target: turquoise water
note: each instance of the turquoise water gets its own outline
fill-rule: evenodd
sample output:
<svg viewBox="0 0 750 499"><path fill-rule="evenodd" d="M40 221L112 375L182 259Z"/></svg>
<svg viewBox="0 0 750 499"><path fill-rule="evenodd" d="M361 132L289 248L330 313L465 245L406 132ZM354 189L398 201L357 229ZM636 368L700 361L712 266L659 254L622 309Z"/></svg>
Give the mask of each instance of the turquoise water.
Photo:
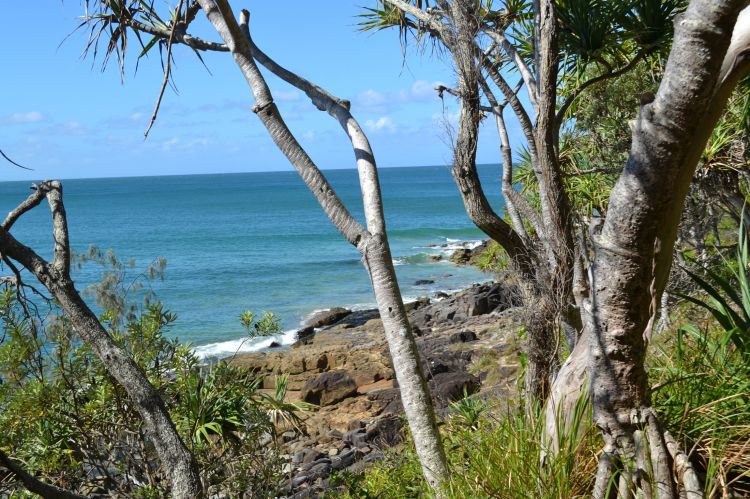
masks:
<svg viewBox="0 0 750 499"><path fill-rule="evenodd" d="M280 317L284 331L295 329L309 312L334 306L362 308L374 306L374 297L358 254L333 227L295 172L283 172L68 180L63 182L72 246L81 253L93 244L103 249L112 248L123 261L132 257L140 269L160 255L167 259L166 279L151 284L158 297L179 318L170 333L194 344L202 354L234 353L244 333L237 317L245 310L272 311ZM406 300L444 290L455 290L489 278L474 269L430 260L429 255L448 254L452 248L483 238L468 220L447 166L380 169L380 174L389 235L401 289ZM51 225L48 208L44 204L20 220L13 229L14 236L46 257L51 253ZM325 173L354 216L363 220L356 170L331 170ZM8 211L28 195L29 182L1 182L0 187L0 210ZM91 265L74 276L79 289L96 280L100 270ZM494 194L499 167L482 167L489 193ZM243 343L242 350L253 350L267 345L270 340ZM433 279L435 284L416 286L418 279ZM293 339L289 333L278 337L285 344ZM489 196L499 206L499 194Z"/></svg>

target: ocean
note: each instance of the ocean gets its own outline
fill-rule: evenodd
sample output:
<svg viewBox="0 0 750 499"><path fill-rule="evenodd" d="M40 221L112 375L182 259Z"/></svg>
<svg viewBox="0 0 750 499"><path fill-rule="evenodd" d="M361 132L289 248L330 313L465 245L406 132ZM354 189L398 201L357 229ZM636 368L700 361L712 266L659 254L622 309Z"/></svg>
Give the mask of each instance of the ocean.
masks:
<svg viewBox="0 0 750 499"><path fill-rule="evenodd" d="M158 299L179 318L168 333L193 344L200 356L218 356L266 348L272 340L286 345L294 341L294 332L311 312L336 306L358 309L375 307L374 296L357 251L336 231L294 170L277 172L89 179L72 179L63 182L72 249L83 253L92 245L113 250L122 261L135 260L135 270L141 270L159 256L167 260L165 279L150 284ZM380 168L388 233L401 290L406 301L444 291L454 291L491 278L474 268L430 259L434 255L448 256L453 249L479 243L483 234L469 221L447 166ZM46 203L24 216L11 230L15 237L47 258L51 255L52 242L49 210ZM277 337L246 341L239 317L244 310L274 312L279 318L284 332ZM357 220L363 220L358 179L356 170L329 170L324 173ZM30 182L0 182L0 209L7 213L28 195ZM492 203L502 209L498 180L501 168L489 165L479 168ZM101 268L89 264L73 274L79 291L101 278ZM415 284L420 280L435 281L430 284ZM92 297L86 298L95 310Z"/></svg>

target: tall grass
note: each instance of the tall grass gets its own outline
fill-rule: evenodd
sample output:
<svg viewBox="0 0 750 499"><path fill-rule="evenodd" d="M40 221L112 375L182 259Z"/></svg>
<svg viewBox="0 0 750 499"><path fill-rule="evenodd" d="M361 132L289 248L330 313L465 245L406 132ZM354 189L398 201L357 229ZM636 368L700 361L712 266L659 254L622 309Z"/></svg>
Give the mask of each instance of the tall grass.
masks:
<svg viewBox="0 0 750 499"><path fill-rule="evenodd" d="M446 486L445 497L457 499L487 497L498 498L527 497L556 499L586 497L591 487L596 468L596 454L601 447L598 433L591 423L589 406L585 397L577 407L571 432L560 436L558 444L561 450L554 461L542 465L544 421L539 410L535 411L530 419L523 411L510 411L501 416L488 414L475 418L477 403L466 401L453 407L455 411L443 425L444 441L452 469L451 480ZM422 480L418 460L407 444L401 450L388 454L385 460L358 476L348 475L331 484L340 487L331 493L331 497L386 498L429 497L426 486ZM466 407L471 407L472 417L467 421Z"/></svg>
<svg viewBox="0 0 750 499"><path fill-rule="evenodd" d="M739 226L737 250L734 259L723 259L719 265L701 272L686 271L704 294L697 296L682 296L689 302L709 312L715 321L706 320L702 325L686 324L656 350L653 359L652 377L655 381L654 400L666 424L682 441L683 446L690 454L693 460L704 473L705 493L707 497L729 497L732 492L750 495L750 273L747 268L750 261L750 246L744 220Z"/></svg>

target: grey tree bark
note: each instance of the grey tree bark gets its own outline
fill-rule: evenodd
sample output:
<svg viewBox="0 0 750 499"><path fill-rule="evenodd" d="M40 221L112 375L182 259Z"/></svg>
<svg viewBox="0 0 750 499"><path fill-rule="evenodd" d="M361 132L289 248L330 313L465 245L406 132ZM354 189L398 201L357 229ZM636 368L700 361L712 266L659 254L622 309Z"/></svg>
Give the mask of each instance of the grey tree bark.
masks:
<svg viewBox="0 0 750 499"><path fill-rule="evenodd" d="M64 208L61 183L55 181L47 181L35 186L35 191L20 205L8 215L0 228L0 254L19 263L36 277L53 295L83 341L92 349L111 375L125 390L143 420L147 436L152 441L166 473L170 478L172 497L183 499L202 497L203 491L196 461L179 436L160 395L128 353L116 344L78 293L70 276L70 251L66 213ZM30 248L17 241L9 232L16 220L26 212L40 204L46 198L49 203L53 220L54 249L52 262L47 262Z"/></svg>
<svg viewBox="0 0 750 499"><path fill-rule="evenodd" d="M447 461L440 437L429 391L422 371L416 344L407 317L396 278L387 238L374 156L365 135L349 111L348 103L332 96L320 88L279 66L255 46L249 34L247 11L243 11L238 25L227 0L198 0L206 15L229 49L251 89L256 102L254 110L279 148L297 170L330 219L349 242L358 248L371 280L401 393L401 397L425 478L437 496L449 478ZM337 119L351 140L359 172L367 229L361 226L348 212L322 174L288 129L275 105L270 91L256 64L255 59L283 79L303 90L320 110L324 110Z"/></svg>
<svg viewBox="0 0 750 499"><path fill-rule="evenodd" d="M605 443L594 493L594 497L605 497L615 461L621 461L634 486L648 493L652 483L659 497L675 497L675 483L672 476L670 452L651 405L649 386L644 363L647 344L643 337L656 312L653 303L658 303L669 273L679 217L698 160L734 86L750 64L747 17L737 16L747 2L736 0L713 1L694 0L675 22L675 37L662 82L654 101L642 107L634 127L630 157L611 195L608 214L600 236L594 239L595 254L590 304L593 319L587 326L589 352L588 369L595 422L602 431ZM645 447L638 442L645 432L650 446L650 468L638 464Z"/></svg>
<svg viewBox="0 0 750 499"><path fill-rule="evenodd" d="M527 334L527 364L524 388L528 398L544 401L559 367L559 327L564 326L572 349L582 328L580 316L573 294L574 244L570 205L558 162L557 141L559 122L556 112L558 74L557 27L553 1L538 2L537 64L533 72L505 36L501 25L491 29L482 26L479 3L439 0L439 9L422 9L402 0L385 0L389 4L428 27L450 52L458 78L458 87L453 93L461 102L458 130L454 144L452 172L468 215L475 224L505 249L519 274L528 313L525 322ZM489 205L478 175L476 164L479 125L483 111L492 112L496 118L500 138L503 169L502 190L512 225L507 224ZM510 146L502 113L506 103L515 113L528 144L531 161L539 187L541 210L537 214L513 188ZM513 88L506 81L499 69L502 58L513 61L528 92L535 118L534 122ZM503 94L506 102L500 107L487 82L492 82ZM495 43L485 50L481 50L477 40L485 34ZM530 238L524 227L522 218L534 228L534 237ZM490 103L489 108L480 105L480 88Z"/></svg>

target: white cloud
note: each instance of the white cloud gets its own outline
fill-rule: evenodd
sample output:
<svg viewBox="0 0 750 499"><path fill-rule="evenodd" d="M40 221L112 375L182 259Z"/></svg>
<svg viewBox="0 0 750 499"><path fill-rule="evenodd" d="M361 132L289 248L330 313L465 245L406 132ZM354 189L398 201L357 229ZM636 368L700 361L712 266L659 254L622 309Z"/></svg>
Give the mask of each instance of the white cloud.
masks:
<svg viewBox="0 0 750 499"><path fill-rule="evenodd" d="M272 93L275 100L282 102L294 102L300 100L301 96L301 92L294 90L276 90L272 92Z"/></svg>
<svg viewBox="0 0 750 499"><path fill-rule="evenodd" d="M168 152L172 150L180 143L180 139L176 137L173 138L163 142L162 145L162 149L163 151Z"/></svg>
<svg viewBox="0 0 750 499"><path fill-rule="evenodd" d="M425 80L415 80L409 89L401 92L401 99L407 101L425 101L437 99L437 95L435 88L440 85L445 85L443 82L439 81L430 82Z"/></svg>
<svg viewBox="0 0 750 499"><path fill-rule="evenodd" d="M353 101L353 109L358 112L368 112L376 114L388 113L404 103L417 102L428 102L437 100L436 86L445 84L440 81L415 80L409 87L397 91L385 92L369 89L357 95Z"/></svg>
<svg viewBox="0 0 750 499"><path fill-rule="evenodd" d="M302 140L305 142L311 142L315 141L316 136L316 132L312 130L308 130L301 135Z"/></svg>
<svg viewBox="0 0 750 499"><path fill-rule="evenodd" d="M388 96L381 92L371 89L369 89L356 96L353 102L353 108L359 111L378 113L385 112L386 107L390 104Z"/></svg>
<svg viewBox="0 0 750 499"><path fill-rule="evenodd" d="M40 112L36 111L31 111L29 112L20 112L11 114L4 117L0 119L0 122L14 124L33 123L37 123L46 120L46 116Z"/></svg>
<svg viewBox="0 0 750 499"><path fill-rule="evenodd" d="M396 129L396 125L392 118L387 116L383 116L377 120L367 120L365 123L365 127L369 130L373 132L379 132L384 131L393 133Z"/></svg>

